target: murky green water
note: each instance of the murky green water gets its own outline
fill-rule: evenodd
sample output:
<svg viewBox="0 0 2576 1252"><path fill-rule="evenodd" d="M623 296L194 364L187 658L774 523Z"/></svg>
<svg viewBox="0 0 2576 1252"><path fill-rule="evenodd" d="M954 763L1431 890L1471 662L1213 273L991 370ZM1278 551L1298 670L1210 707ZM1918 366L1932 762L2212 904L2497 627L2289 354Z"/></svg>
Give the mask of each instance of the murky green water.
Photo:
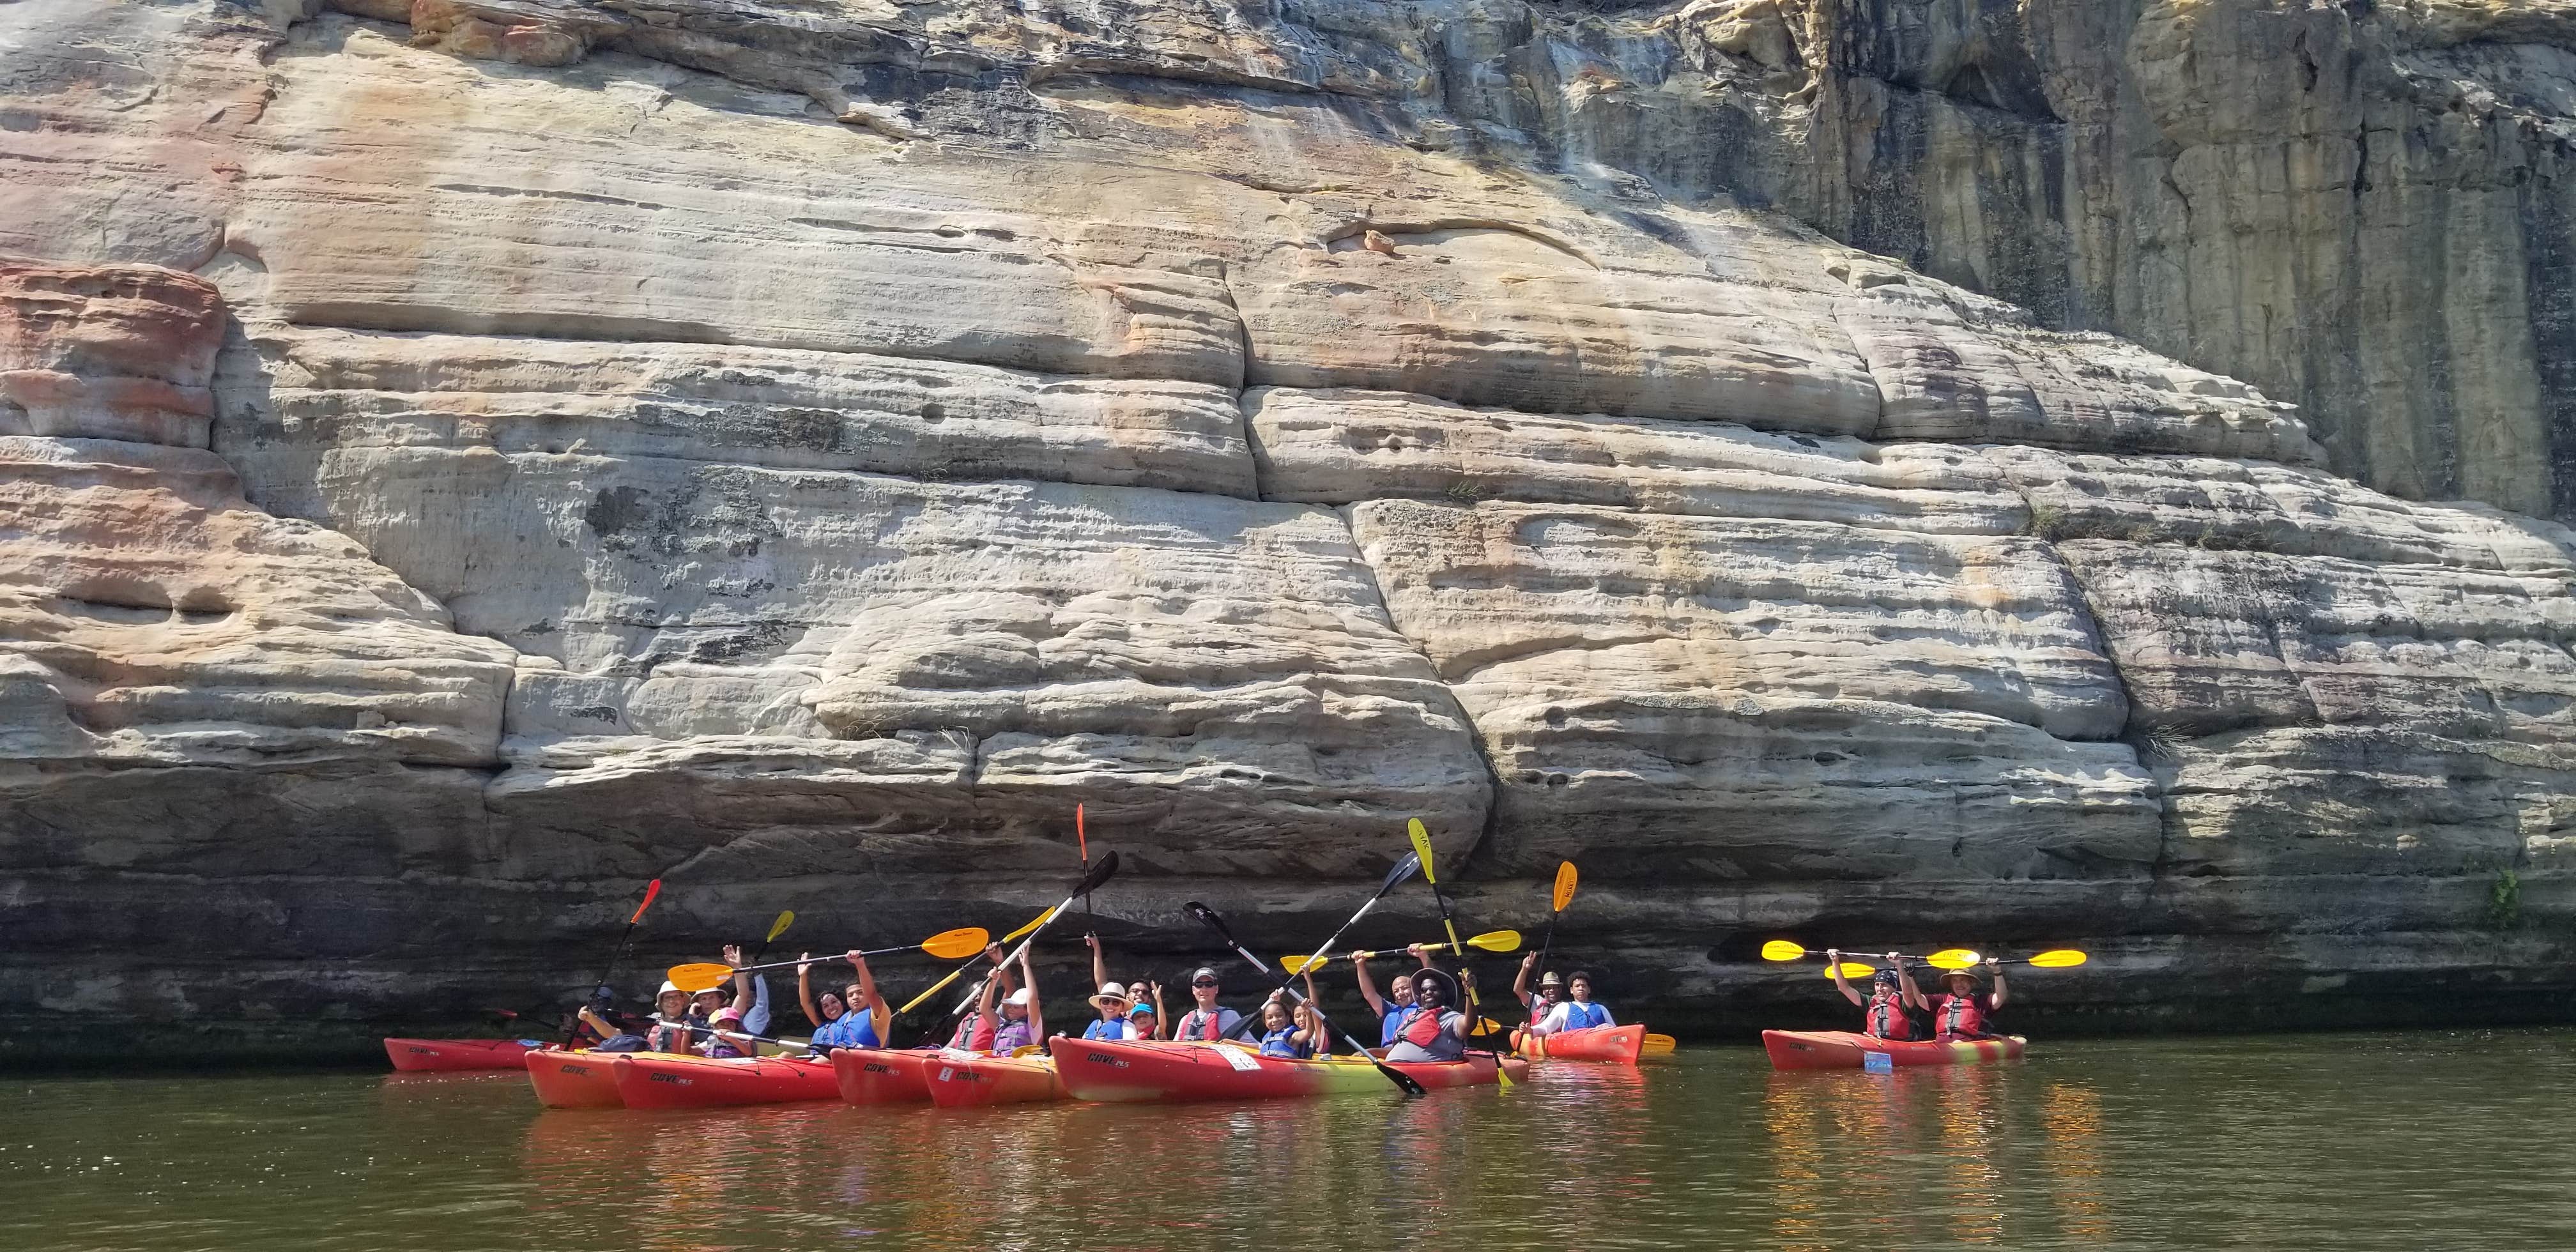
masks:
<svg viewBox="0 0 2576 1252"><path fill-rule="evenodd" d="M73 1250L258 1249L1295 1248L1851 1247L2564 1249L2576 1246L2576 1156L2564 1144L2576 1092L2576 1030L2060 1043L2014 1065L1937 1071L1774 1074L1753 1049L1695 1050L1643 1071L1555 1064L1518 1092L1448 1091L1409 1105L1391 1097L1229 1106L1047 1106L953 1111L810 1105L696 1112L540 1112L519 1076L390 1078L361 1075L0 1079L0 1208L21 1247Z"/></svg>

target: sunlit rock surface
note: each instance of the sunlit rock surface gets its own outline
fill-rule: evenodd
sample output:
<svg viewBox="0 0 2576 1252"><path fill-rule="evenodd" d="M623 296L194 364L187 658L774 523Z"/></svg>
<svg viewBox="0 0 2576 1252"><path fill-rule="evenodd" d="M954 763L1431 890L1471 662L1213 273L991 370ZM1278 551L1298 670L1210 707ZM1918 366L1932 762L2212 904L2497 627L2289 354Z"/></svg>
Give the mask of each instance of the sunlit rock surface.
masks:
<svg viewBox="0 0 2576 1252"><path fill-rule="evenodd" d="M2034 107L2002 26L1965 51L1897 11L1698 1L1683 8L774 5L548 0L21 2L0 33L0 841L0 986L36 1007L11 1038L148 1033L168 1047L312 1048L560 1001L588 980L645 879L666 881L639 960L693 956L795 908L795 944L897 943L968 921L1005 931L1055 899L1077 865L1073 810L1127 868L1093 904L1125 972L1173 974L1208 951L1176 905L1208 899L1263 949L1310 941L1345 916L1423 818L1472 923L1535 927L1558 859L1585 871L1558 945L1650 1019L1709 1033L1835 1017L1820 982L1752 959L1759 941L2090 948L2095 964L2024 984L2025 1022L2269 1023L2562 1014L2576 605L2576 535L2499 507L2402 500L2336 475L2382 410L2297 377L2285 394L2209 371L2274 358L2157 355L2172 323L2069 316L2063 290L1898 248L1823 208L1894 203L1872 173L1789 150L1847 137L1859 78L1810 54L1937 59L1986 114ZM1363 942L1422 938L1434 912L1419 886L1384 905Z"/></svg>

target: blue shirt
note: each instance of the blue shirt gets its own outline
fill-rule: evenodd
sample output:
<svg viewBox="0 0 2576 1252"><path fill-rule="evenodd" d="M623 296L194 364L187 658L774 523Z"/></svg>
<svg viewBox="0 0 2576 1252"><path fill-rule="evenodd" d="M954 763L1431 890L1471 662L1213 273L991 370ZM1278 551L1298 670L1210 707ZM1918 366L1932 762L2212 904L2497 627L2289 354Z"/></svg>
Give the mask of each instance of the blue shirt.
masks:
<svg viewBox="0 0 2576 1252"><path fill-rule="evenodd" d="M846 1012L816 1030L811 1037L812 1044L823 1047L851 1047L880 1048L884 1046L871 1021L872 1010L864 1008Z"/></svg>

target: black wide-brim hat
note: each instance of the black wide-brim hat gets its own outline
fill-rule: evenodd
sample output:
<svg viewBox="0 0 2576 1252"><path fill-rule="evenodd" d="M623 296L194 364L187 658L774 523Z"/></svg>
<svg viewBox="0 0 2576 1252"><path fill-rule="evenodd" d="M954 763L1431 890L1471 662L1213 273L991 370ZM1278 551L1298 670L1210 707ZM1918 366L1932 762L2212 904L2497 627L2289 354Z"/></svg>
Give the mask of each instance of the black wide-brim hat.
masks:
<svg viewBox="0 0 2576 1252"><path fill-rule="evenodd" d="M1426 967L1415 970L1407 976L1407 981L1416 985L1417 1001L1419 997L1419 984L1425 980L1435 980L1443 987L1442 1005L1446 1009L1464 1011L1465 1004L1457 978L1444 970Z"/></svg>

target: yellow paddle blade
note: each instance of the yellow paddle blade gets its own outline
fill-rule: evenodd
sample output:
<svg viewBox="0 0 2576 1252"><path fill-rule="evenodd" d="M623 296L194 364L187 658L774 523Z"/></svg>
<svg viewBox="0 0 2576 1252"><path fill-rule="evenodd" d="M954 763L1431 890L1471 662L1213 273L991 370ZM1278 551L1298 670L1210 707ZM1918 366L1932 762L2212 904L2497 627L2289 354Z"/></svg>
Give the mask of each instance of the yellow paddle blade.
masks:
<svg viewBox="0 0 2576 1252"><path fill-rule="evenodd" d="M943 959L961 959L982 951L990 941L988 931L978 926L947 931L931 937L921 945L924 952L933 957Z"/></svg>
<svg viewBox="0 0 2576 1252"><path fill-rule="evenodd" d="M1954 948L1935 952L1926 958L1927 963L1943 969L1966 969L1979 963L1984 959L1980 954L1971 950Z"/></svg>
<svg viewBox="0 0 2576 1252"><path fill-rule="evenodd" d="M733 976L733 967L719 963L697 963L671 967L666 973L666 978L682 990L693 994L719 986Z"/></svg>
<svg viewBox="0 0 2576 1252"><path fill-rule="evenodd" d="M1784 940L1774 940L1765 943L1761 950L1761 957L1768 961L1788 961L1802 958L1807 954L1807 950L1792 942Z"/></svg>
<svg viewBox="0 0 2576 1252"><path fill-rule="evenodd" d="M2068 968L2086 964L2088 955L2080 950L2062 949L2043 952L2029 958L2028 963L2039 968Z"/></svg>
<svg viewBox="0 0 2576 1252"><path fill-rule="evenodd" d="M1649 1033L1642 1038L1641 1055L1668 1055L1677 1047L1677 1040L1668 1034Z"/></svg>
<svg viewBox="0 0 2576 1252"><path fill-rule="evenodd" d="M796 915L791 911L782 910L776 917L766 935L764 943L773 942L793 924Z"/></svg>
<svg viewBox="0 0 2576 1252"><path fill-rule="evenodd" d="M1436 884L1435 860L1427 829L1419 818L1408 820L1408 834L1413 849L1419 857L1425 879Z"/></svg>
<svg viewBox="0 0 2576 1252"><path fill-rule="evenodd" d="M1576 891L1578 874L1572 861L1561 862L1555 878L1552 901L1554 911L1561 912L1567 907Z"/></svg>
<svg viewBox="0 0 2576 1252"><path fill-rule="evenodd" d="M1296 955L1282 958L1280 964L1289 973L1303 973L1310 969L1320 969L1330 963L1330 956L1312 957L1308 955Z"/></svg>
<svg viewBox="0 0 2576 1252"><path fill-rule="evenodd" d="M1845 962L1838 967L1828 966L1826 973L1830 978L1837 968L1845 979L1859 978L1871 975L1876 971L1872 965L1854 962Z"/></svg>
<svg viewBox="0 0 2576 1252"><path fill-rule="evenodd" d="M1511 930L1498 930L1469 938L1466 942L1468 946L1495 953L1508 953L1518 950L1521 945L1522 937L1519 932Z"/></svg>
<svg viewBox="0 0 2576 1252"><path fill-rule="evenodd" d="M1481 1034L1494 1034L1503 1033L1504 1029L1501 1024L1490 1018L1479 1018L1474 1033Z"/></svg>
<svg viewBox="0 0 2576 1252"><path fill-rule="evenodd" d="M1056 911L1055 907L1050 906L1025 925L1003 936L1001 942L1010 943L1022 938L1046 924L1052 919Z"/></svg>

